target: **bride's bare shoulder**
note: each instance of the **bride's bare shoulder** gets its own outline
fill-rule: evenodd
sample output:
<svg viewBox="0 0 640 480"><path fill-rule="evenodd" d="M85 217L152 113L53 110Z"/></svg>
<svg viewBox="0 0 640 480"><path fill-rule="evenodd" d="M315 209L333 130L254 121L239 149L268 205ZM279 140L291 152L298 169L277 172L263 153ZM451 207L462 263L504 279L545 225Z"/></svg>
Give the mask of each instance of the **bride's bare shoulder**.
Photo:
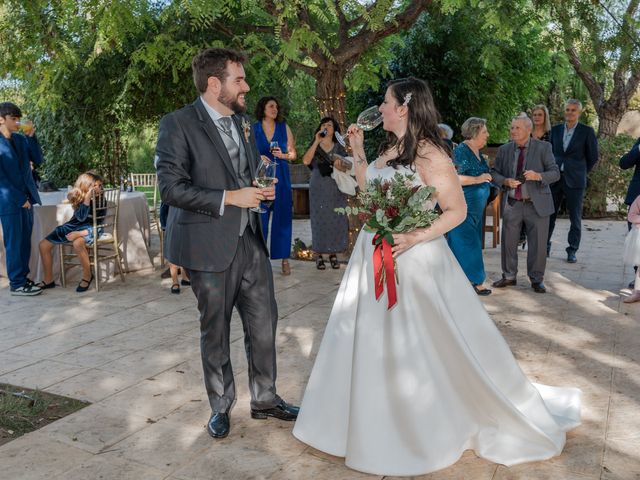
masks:
<svg viewBox="0 0 640 480"><path fill-rule="evenodd" d="M446 172L454 168L453 166L453 162L449 155L440 148L427 140L422 140L418 146L418 155L415 161L417 168L427 173Z"/></svg>

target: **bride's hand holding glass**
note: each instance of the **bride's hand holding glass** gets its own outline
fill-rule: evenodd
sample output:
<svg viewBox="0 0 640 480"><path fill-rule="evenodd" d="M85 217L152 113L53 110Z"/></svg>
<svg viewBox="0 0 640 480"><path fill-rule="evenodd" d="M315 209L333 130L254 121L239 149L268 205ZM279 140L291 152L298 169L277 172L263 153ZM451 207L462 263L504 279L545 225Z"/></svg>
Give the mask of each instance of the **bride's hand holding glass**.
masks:
<svg viewBox="0 0 640 480"><path fill-rule="evenodd" d="M364 131L356 124L351 124L347 130L346 135L349 139L350 144L352 148L364 148Z"/></svg>

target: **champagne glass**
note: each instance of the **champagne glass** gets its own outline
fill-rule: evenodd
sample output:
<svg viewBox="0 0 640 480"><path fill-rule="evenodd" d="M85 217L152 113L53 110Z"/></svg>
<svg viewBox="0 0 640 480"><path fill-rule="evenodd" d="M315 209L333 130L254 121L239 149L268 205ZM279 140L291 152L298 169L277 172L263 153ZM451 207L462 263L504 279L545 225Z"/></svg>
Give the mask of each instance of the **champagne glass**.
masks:
<svg viewBox="0 0 640 480"><path fill-rule="evenodd" d="M267 160L263 158L256 172L255 182L258 188L266 188L271 186L275 182L276 176L276 165L275 161ZM257 213L266 213L266 210L260 206L249 209ZM262 201L266 206L270 205L273 201Z"/></svg>
<svg viewBox="0 0 640 480"><path fill-rule="evenodd" d="M379 107L375 105L366 109L359 114L356 121L357 126L364 131L371 131L380 125L383 120L381 112L379 111ZM335 139L344 147L346 147L346 139L342 135L335 131Z"/></svg>

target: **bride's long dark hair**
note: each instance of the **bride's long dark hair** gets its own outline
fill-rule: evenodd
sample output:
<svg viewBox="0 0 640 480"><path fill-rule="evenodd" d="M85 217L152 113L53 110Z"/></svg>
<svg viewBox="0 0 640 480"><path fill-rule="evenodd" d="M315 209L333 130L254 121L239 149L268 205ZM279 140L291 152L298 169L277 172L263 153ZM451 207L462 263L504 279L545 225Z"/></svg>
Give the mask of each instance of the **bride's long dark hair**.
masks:
<svg viewBox="0 0 640 480"><path fill-rule="evenodd" d="M440 118L429 88L423 80L412 77L393 80L388 83L388 87L399 105L403 105L410 94L410 99L407 104L408 110L408 120L406 134L400 140L393 132L388 132L386 138L379 147L379 156L393 147L397 147L398 157L388 160L387 165L396 168L400 166L407 166L414 170L414 161L418 155L418 149L421 142L425 141L432 144L448 155L449 149L445 142L441 138L438 125Z"/></svg>

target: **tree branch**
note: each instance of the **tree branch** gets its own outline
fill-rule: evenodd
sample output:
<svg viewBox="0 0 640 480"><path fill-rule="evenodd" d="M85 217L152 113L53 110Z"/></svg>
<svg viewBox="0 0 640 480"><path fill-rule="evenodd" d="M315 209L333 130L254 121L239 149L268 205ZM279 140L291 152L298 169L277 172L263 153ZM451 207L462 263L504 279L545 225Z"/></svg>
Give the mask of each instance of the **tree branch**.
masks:
<svg viewBox="0 0 640 480"><path fill-rule="evenodd" d="M598 109L603 102L604 91L601 86L596 80L591 73L584 69L576 51L573 46L565 47L565 50L568 56L569 61L578 75L581 79L589 92L596 109Z"/></svg>

